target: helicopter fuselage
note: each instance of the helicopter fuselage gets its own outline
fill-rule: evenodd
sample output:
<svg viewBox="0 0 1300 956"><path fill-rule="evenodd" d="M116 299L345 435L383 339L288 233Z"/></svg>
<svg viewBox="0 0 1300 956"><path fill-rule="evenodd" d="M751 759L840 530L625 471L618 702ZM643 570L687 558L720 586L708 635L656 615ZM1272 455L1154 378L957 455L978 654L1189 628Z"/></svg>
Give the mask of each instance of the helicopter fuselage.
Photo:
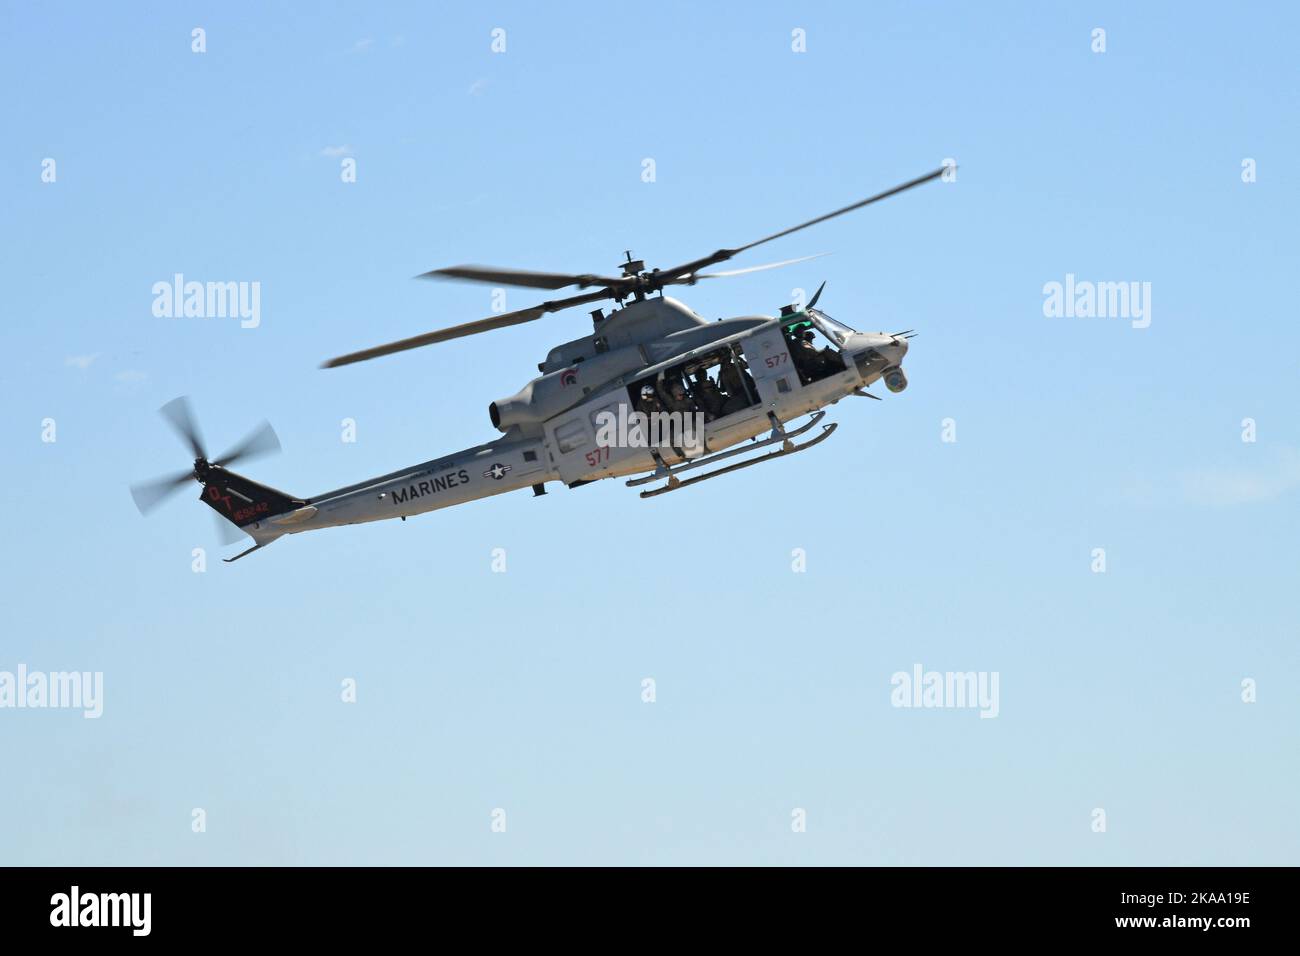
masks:
<svg viewBox="0 0 1300 956"><path fill-rule="evenodd" d="M489 415L503 436L493 441L308 499L301 507L241 527L262 546L285 534L336 526L411 516L526 488L542 494L547 483L559 481L572 488L600 479L658 472L667 476L677 464L709 457L766 433L782 439L784 424L856 393L883 377L892 392L907 385L899 367L907 348L906 339L883 333L858 333L813 310L787 309L780 317L751 316L707 322L674 299L662 297L637 301L596 322L593 335L559 346L539 367L542 373L517 394L490 404ZM637 395L666 395L665 383L685 383L692 391L708 389L709 370L725 367L733 385L727 406L706 412L694 395L692 407L702 425L702 441L690 447L669 440L651 446L640 433L634 440L610 440L611 433L626 439L627 430L601 430L602 422L634 420L640 410ZM805 325L821 331L830 344L800 365L796 332Z"/></svg>

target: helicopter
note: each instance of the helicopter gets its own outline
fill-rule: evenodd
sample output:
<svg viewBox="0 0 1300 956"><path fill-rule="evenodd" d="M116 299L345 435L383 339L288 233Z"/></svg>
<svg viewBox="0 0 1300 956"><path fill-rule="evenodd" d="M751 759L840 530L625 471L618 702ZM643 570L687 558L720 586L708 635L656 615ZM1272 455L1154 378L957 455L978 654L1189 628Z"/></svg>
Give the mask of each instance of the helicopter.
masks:
<svg viewBox="0 0 1300 956"><path fill-rule="evenodd" d="M947 166L777 233L665 269L650 268L627 252L617 275L573 274L466 265L433 270L419 277L546 290L572 287L594 290L342 355L322 363L331 369L437 343L528 322L577 306L612 300L615 306L591 311L592 333L555 346L537 367L540 374L514 394L489 403L490 423L502 434L492 441L308 498L295 497L230 470L229 465L280 449L274 430L265 422L225 454L210 459L186 397L174 399L159 410L195 456L190 469L130 488L137 507L145 515L192 479L202 485L200 499L215 512L226 544L248 535L255 544L225 562L238 560L288 534L419 514L526 488L539 497L556 480L571 489L606 478L624 478L631 488L660 483L639 493L642 498L655 497L812 448L834 434L836 423L823 423L826 407L849 395L882 400L868 388L880 380L891 394L902 392L909 382L901 366L915 332L859 332L818 308L825 282L807 303L784 305L777 316L751 315L707 321L682 302L664 294L665 288L793 265L814 256L719 272L702 271L758 246L936 180L953 167Z"/></svg>

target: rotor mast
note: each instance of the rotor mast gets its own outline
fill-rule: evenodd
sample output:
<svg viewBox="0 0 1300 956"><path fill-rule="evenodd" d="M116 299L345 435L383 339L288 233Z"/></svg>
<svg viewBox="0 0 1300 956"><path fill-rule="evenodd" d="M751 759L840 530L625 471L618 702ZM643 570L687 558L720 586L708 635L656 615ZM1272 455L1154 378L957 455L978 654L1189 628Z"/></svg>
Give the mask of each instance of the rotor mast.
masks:
<svg viewBox="0 0 1300 956"><path fill-rule="evenodd" d="M631 289L631 293L638 302L645 299L645 278L643 274L645 269L645 264L643 260L633 260L630 250L625 250L626 262L619 264L624 277L632 280L636 283Z"/></svg>

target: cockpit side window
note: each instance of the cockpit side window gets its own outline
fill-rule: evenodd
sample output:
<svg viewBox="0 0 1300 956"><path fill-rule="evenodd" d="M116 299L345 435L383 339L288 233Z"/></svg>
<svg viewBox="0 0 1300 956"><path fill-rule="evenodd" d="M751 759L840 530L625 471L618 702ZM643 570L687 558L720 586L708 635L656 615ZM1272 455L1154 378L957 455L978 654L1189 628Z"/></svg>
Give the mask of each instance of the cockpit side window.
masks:
<svg viewBox="0 0 1300 956"><path fill-rule="evenodd" d="M847 337L840 338L836 329L829 326L823 327L823 318L819 313L811 312L806 316L783 326L783 333L802 384L806 385L845 370L845 363L839 351Z"/></svg>

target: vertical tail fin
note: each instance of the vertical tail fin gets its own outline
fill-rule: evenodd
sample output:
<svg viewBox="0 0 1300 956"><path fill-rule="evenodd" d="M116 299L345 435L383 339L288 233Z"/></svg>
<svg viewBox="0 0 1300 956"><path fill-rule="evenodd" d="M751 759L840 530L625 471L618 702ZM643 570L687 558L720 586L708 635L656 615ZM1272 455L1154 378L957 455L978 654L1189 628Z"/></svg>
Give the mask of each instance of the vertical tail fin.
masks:
<svg viewBox="0 0 1300 956"><path fill-rule="evenodd" d="M303 507L306 502L216 465L210 465L202 477L203 485L201 500L220 515L240 528Z"/></svg>

